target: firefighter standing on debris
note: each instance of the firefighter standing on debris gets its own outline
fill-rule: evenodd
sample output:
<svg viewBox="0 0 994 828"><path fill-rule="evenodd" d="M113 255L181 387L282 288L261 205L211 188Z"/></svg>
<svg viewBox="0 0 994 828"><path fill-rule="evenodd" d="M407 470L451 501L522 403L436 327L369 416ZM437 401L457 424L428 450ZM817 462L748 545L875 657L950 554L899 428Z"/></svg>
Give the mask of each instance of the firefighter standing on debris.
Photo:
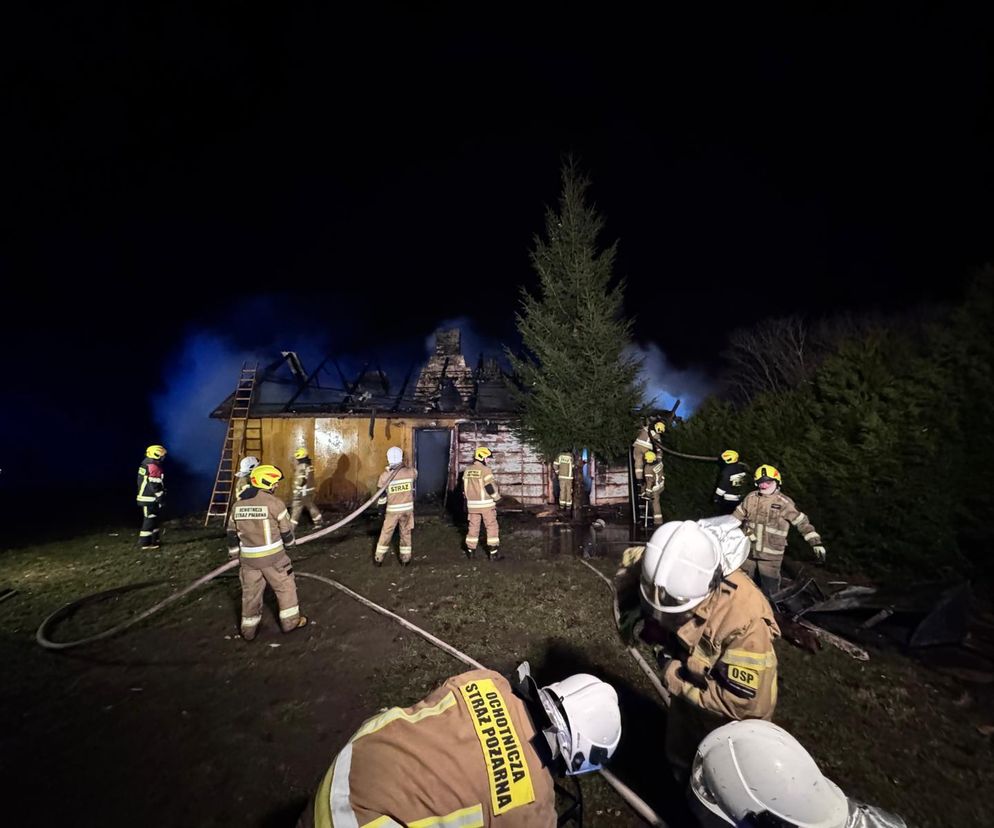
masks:
<svg viewBox="0 0 994 828"><path fill-rule="evenodd" d="M388 551L395 529L399 527L400 539L400 561L402 565L408 565L412 557L412 531L414 527L414 486L417 476L417 470L403 463L403 450L395 446L388 449L387 455L388 465L377 481L377 488L383 487L393 474L393 478L377 505L386 505L386 513L375 551L374 562L377 566L381 565Z"/></svg>
<svg viewBox="0 0 994 828"><path fill-rule="evenodd" d="M780 492L782 481L780 472L772 465L764 464L755 469L754 478L758 490L750 492L733 512L733 516L742 521L743 530L751 537L752 547L749 558L743 565L742 570L752 579L757 577L764 592L768 597L779 591L782 562L786 547L789 527L794 526L811 546L818 560L823 562L827 554L819 534L804 512L799 511L792 500Z"/></svg>
<svg viewBox="0 0 994 828"><path fill-rule="evenodd" d="M249 478L251 471L260 464L259 459L253 456L247 456L241 460L238 472L236 476L234 495L236 499L246 490L251 486Z"/></svg>
<svg viewBox="0 0 994 828"><path fill-rule="evenodd" d="M553 465L553 471L557 475L559 487L559 507L565 509L571 507L573 502L573 484L574 464L572 452L564 452L559 454Z"/></svg>
<svg viewBox="0 0 994 828"><path fill-rule="evenodd" d="M597 770L613 755L621 736L621 716L615 688L589 674L576 674L539 689L526 662L518 668L515 688L499 673L482 668L451 677L422 701L408 708L389 708L365 722L336 756L313 800L301 816L297 828L331 828L335 826L435 826L439 828L554 828L557 824L555 774L579 775Z"/></svg>
<svg viewBox="0 0 994 828"><path fill-rule="evenodd" d="M643 490L642 497L645 502L645 508L648 509L651 502L654 525L662 525L660 498L665 486L665 477L662 459L657 457L655 451L647 451L644 456L645 461Z"/></svg>
<svg viewBox="0 0 994 828"><path fill-rule="evenodd" d="M240 557L239 573L242 590L241 634L245 640L254 640L262 617L263 596L267 582L276 594L281 628L285 632L290 632L306 625L308 619L300 614L292 563L285 551L295 543L289 514L284 503L272 493L284 475L276 466L259 464L250 473L250 488L244 490L233 508L227 526L229 557Z"/></svg>
<svg viewBox="0 0 994 828"><path fill-rule="evenodd" d="M152 445L146 448L146 455L139 467L137 481L138 488L137 504L142 511L143 520L139 535L140 548L149 550L158 549L160 545L160 534L159 521L165 494L164 477L162 462L168 452L164 446Z"/></svg>
<svg viewBox="0 0 994 828"><path fill-rule="evenodd" d="M748 467L739 460L739 452L730 449L725 451L720 455L718 463L719 467L717 483L713 497L713 503L717 508L719 514L730 514L742 500L746 486L748 475Z"/></svg>
<svg viewBox="0 0 994 828"><path fill-rule="evenodd" d="M478 545L481 521L486 531L486 542L488 549L488 559L492 561L500 559L499 546L499 529L496 514L496 504L500 498L497 482L487 464L492 454L491 449L481 446L474 451L474 462L463 472L463 484L468 514L468 529L466 539L467 553L471 558Z"/></svg>
<svg viewBox="0 0 994 828"><path fill-rule="evenodd" d="M671 636L664 658L663 682L672 697L666 732L666 755L676 776L687 775L697 745L706 734L731 720L772 718L777 698L777 659L773 642L780 634L770 604L753 582L736 567L739 561L728 561L728 551L720 536L725 527L708 527L691 521L671 521L656 530L642 553L639 589L644 611ZM737 537L744 557L747 543L733 522L734 531L728 541L735 547ZM637 547L624 553L628 559Z"/></svg>
<svg viewBox="0 0 994 828"><path fill-rule="evenodd" d="M302 447L295 450L293 456L296 461L296 467L293 486L293 493L291 521L295 529L298 524L302 511L306 508L311 517L315 529L323 526L323 519L320 511L314 503L315 482L312 462L306 449Z"/></svg>

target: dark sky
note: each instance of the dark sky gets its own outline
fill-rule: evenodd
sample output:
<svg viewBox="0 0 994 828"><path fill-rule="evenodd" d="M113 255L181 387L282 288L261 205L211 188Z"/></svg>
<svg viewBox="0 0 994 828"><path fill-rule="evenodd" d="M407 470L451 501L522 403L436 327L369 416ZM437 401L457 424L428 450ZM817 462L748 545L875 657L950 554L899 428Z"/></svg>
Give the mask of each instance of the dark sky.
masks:
<svg viewBox="0 0 994 828"><path fill-rule="evenodd" d="M7 29L5 86L7 239L0 254L7 296L5 440L22 429L10 420L32 410L45 428L79 441L146 442L151 391L162 386L187 335L204 328L231 334L239 347L272 346L310 336L343 351L411 354L440 319L469 316L481 336L509 341L519 285L531 282L527 253L546 206L557 198L560 158L572 151L592 178L592 195L607 219L607 239L620 238L618 272L629 280L627 302L642 344L655 343L678 368L712 368L727 331L777 313L899 308L958 296L971 267L992 259L992 30L985 16L899 4L860 14L797 7L766 18L707 10L653 17L614 14L607 3L584 15L563 4L555 21L492 6L477 19L460 10L382 10L363 19L301 7L258 15L243 4L124 10L93 3L20 21Z"/></svg>

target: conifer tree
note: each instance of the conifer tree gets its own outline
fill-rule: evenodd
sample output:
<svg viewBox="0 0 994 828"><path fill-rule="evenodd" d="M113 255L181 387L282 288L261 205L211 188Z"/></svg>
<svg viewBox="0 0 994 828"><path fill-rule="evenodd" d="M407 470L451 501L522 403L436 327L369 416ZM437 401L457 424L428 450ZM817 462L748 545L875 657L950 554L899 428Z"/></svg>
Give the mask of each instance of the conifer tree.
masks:
<svg viewBox="0 0 994 828"><path fill-rule="evenodd" d="M507 354L523 389L518 396L522 412L520 435L548 461L563 451L571 451L576 459L584 447L603 460L621 460L630 448L637 424L636 410L642 405L644 386L638 377L642 361L625 353L630 343L631 320L623 318L623 281L614 277L613 271L617 242L600 249L597 241L605 222L587 200L588 182L571 159L564 164L558 210L546 209L545 236L536 235L530 259L539 279L535 294L523 288L516 324L522 338L523 352Z"/></svg>

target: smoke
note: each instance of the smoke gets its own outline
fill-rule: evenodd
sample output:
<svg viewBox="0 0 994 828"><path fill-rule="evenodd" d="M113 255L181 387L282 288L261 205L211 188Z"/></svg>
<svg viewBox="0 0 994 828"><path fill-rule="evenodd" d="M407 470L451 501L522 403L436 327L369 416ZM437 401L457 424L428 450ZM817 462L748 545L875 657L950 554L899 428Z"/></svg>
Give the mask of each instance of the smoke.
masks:
<svg viewBox="0 0 994 828"><path fill-rule="evenodd" d="M693 369L681 370L673 367L658 345L651 343L645 347L633 345L626 350L626 355L639 357L644 361L640 377L646 382L646 395L648 400L654 400L652 406L671 410L677 399L681 401L679 411L680 416L688 417L714 391L713 382L703 373Z"/></svg>

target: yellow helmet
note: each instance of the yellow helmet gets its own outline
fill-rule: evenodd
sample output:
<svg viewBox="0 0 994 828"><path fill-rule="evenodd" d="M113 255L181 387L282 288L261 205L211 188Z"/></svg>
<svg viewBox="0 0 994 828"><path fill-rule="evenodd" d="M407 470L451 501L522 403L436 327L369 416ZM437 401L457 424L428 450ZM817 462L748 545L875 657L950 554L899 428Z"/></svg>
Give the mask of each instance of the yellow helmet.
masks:
<svg viewBox="0 0 994 828"><path fill-rule="evenodd" d="M276 487L283 477L282 471L273 465L265 464L254 467L250 474L250 482L253 487L267 491L271 491Z"/></svg>
<svg viewBox="0 0 994 828"><path fill-rule="evenodd" d="M308 458L309 455L307 449L303 447L300 447L295 450L293 454L294 459L300 460L301 459Z"/></svg>
<svg viewBox="0 0 994 828"><path fill-rule="evenodd" d="M739 453L734 450L726 450L719 456L726 464L730 464L738 462L739 458Z"/></svg>
<svg viewBox="0 0 994 828"><path fill-rule="evenodd" d="M477 448L474 454L474 458L478 461L483 462L488 458L492 456L492 451L488 448L480 446L482 447Z"/></svg>
<svg viewBox="0 0 994 828"><path fill-rule="evenodd" d="M167 452L166 448L160 445L152 445L147 447L146 452L146 457L157 460L161 460L166 456Z"/></svg>
<svg viewBox="0 0 994 828"><path fill-rule="evenodd" d="M656 453L650 450L645 452L644 457L645 462L650 463L654 463L656 459Z"/></svg>
<svg viewBox="0 0 994 828"><path fill-rule="evenodd" d="M660 434L665 433L666 429L665 423L659 421L654 424L653 428L656 432Z"/></svg>
<svg viewBox="0 0 994 828"><path fill-rule="evenodd" d="M766 481L773 481L782 486L782 479L779 470L770 465L764 464L755 469L754 480L757 484Z"/></svg>

